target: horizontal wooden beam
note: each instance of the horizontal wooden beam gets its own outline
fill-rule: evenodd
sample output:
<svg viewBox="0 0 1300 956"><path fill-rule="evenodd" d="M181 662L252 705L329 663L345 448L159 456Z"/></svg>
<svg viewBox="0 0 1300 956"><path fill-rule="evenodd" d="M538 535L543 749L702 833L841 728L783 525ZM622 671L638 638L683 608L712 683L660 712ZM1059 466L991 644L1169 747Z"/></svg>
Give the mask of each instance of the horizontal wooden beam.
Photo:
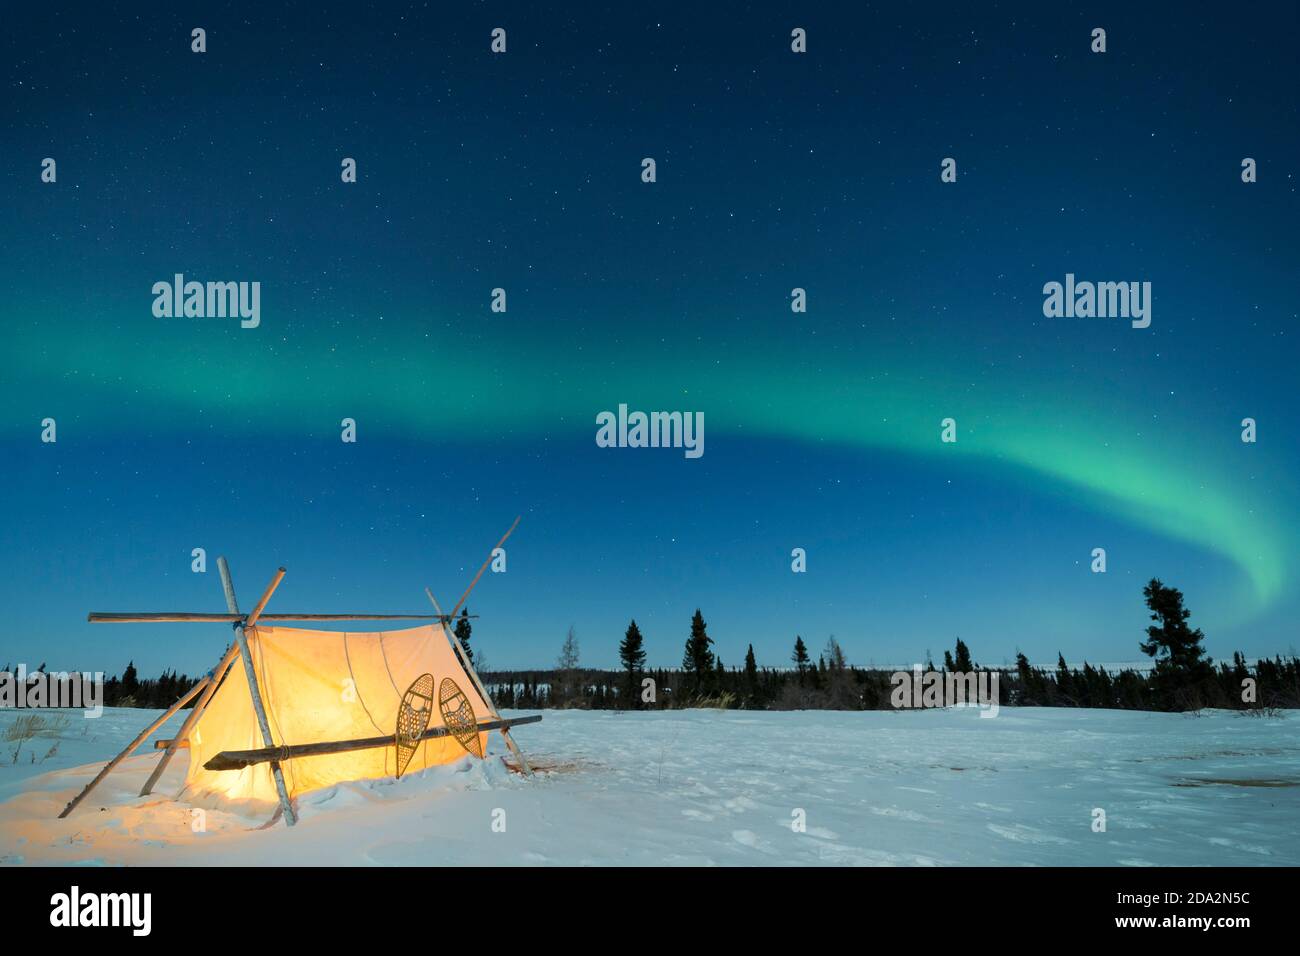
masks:
<svg viewBox="0 0 1300 956"><path fill-rule="evenodd" d="M242 615L230 614L216 614L181 612L90 612L87 619L91 623L130 623L153 622L223 622L232 623L243 619Z"/></svg>
<svg viewBox="0 0 1300 956"><path fill-rule="evenodd" d="M154 750L165 750L171 745L172 741L168 739L159 739L154 742ZM187 740L181 740L176 743L176 749L190 749L190 742Z"/></svg>
<svg viewBox="0 0 1300 956"><path fill-rule="evenodd" d="M439 616L420 613L288 613L281 614L262 614L260 620L265 621L304 620L337 621L360 620L398 620L405 619L436 620Z"/></svg>
<svg viewBox="0 0 1300 956"><path fill-rule="evenodd" d="M166 612L92 612L87 616L90 623L144 623L167 622L236 623L244 621L245 615L226 613ZM439 615L416 613L377 614L372 613L272 613L260 615L260 621L342 621L365 620L440 620ZM468 615L472 618L478 615Z"/></svg>
<svg viewBox="0 0 1300 956"><path fill-rule="evenodd" d="M297 745L284 745L253 750L219 752L204 764L205 769L213 771L239 770L251 765L275 761L280 762L305 757L340 753L391 746L395 745L395 735ZM538 722L542 720L542 715L531 715L517 718L479 721L477 725L480 732L495 730L505 730L512 726ZM417 739L421 741L447 736L451 733L445 726L428 730Z"/></svg>

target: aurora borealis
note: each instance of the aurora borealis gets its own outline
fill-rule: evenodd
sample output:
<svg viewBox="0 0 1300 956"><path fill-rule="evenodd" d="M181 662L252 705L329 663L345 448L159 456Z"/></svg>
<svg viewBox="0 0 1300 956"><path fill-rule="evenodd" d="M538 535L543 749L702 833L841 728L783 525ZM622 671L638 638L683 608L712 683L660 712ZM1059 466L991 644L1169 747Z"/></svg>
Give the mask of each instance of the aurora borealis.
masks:
<svg viewBox="0 0 1300 956"><path fill-rule="evenodd" d="M80 669L202 669L223 639L198 628L91 629L86 610L219 610L216 576L190 573L191 548L229 555L243 594L286 565L280 610L419 610L424 584L452 599L517 512L507 575L487 578L471 603L488 666L547 666L573 623L591 666L611 665L626 619L638 619L654 666L676 664L693 609L701 606L724 662L738 664L751 641L761 664L783 664L797 632L816 650L832 632L856 663L909 663L962 637L990 665L1023 650L1036 662L1134 660L1145 619L1140 586L1153 575L1182 588L1212 655L1282 653L1294 644L1300 451L1294 416L1296 243L1294 9L1244 39L1226 14L1009 10L932 15L833 7L813 18L760 7L741 24L697 8L556 16L521 6L235 13L224 4L182 14L158 4L120 22L107 13L20 11L7 38L0 255L6 352L0 370L3 599L12 617L1 658ZM704 412L708 452L596 448L595 415L619 405ZM1043 316L1042 286L1066 275L1151 282L1154 321ZM153 316L151 286L173 276L261 282L261 322ZM493 57L486 37L499 24L510 30L510 52ZM1110 51L1088 53L1093 18L1109 30ZM789 53L793 25L808 28L809 53ZM207 27L208 53L189 52L192 25ZM791 548L808 550L808 574L790 573ZM340 158L357 158L358 182L340 183ZM1259 182L1240 182L1243 156L1259 161ZM643 156L657 158L658 182L639 181ZM357 420L357 444L338 441L342 418ZM488 310L494 287L509 290L508 312ZM58 159L57 183L39 181L44 156ZM1107 574L1088 571L1094 547L1107 549ZM808 313L790 312L793 287L807 289ZM957 158L957 183L938 180L945 156ZM58 421L58 443L40 443L44 418ZM956 420L958 442L940 442L940 420ZM1258 422L1258 442L1240 441L1245 417Z"/></svg>

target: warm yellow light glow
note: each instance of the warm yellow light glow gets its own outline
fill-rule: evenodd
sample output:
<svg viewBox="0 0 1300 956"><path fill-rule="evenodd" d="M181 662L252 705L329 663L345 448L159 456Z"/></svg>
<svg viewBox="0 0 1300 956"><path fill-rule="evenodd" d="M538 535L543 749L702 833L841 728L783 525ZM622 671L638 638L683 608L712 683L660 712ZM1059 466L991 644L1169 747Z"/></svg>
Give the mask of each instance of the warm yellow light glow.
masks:
<svg viewBox="0 0 1300 956"><path fill-rule="evenodd" d="M392 632L345 633L262 626L247 634L275 744L305 744L394 734L402 693L419 674L432 673L437 681L449 676L462 688L481 720L489 713L439 627L427 626ZM206 771L202 765L219 751L256 749L264 746L241 663L236 662L193 731L185 794L190 799L209 794L232 800L277 801L269 764L254 765L239 771ZM290 796L348 781L392 777L395 773L395 748L390 747L303 758L281 764ZM407 774L463 758L467 752L452 738L437 738L423 742L410 763ZM435 712L429 727L441 726L441 719Z"/></svg>

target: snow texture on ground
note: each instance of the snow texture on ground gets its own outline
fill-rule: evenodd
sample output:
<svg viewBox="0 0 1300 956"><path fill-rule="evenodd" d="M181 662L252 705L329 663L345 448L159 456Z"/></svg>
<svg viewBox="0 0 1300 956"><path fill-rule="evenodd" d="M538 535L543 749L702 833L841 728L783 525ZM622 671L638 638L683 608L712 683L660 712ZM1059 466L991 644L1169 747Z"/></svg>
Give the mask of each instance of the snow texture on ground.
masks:
<svg viewBox="0 0 1300 956"><path fill-rule="evenodd" d="M150 749L124 762L68 820L55 819L66 802L157 713L113 708L94 721L71 711L62 730L23 743L13 764L15 742L3 740L5 729L24 712L0 711L0 864L319 865L1300 865L1300 711L1262 719L1210 711L1199 716L1098 710L1005 708L993 719L971 708L909 712L761 712L693 710L646 713L546 711L543 723L518 728L517 741L544 770L531 782L506 770L495 733L488 761L465 760L411 777L344 785L299 797L300 825L267 824L272 814L208 808L200 829L192 805L176 801L188 755L179 753L152 797L136 796L159 755ZM1106 832L1093 832L1095 807L1105 811Z"/></svg>

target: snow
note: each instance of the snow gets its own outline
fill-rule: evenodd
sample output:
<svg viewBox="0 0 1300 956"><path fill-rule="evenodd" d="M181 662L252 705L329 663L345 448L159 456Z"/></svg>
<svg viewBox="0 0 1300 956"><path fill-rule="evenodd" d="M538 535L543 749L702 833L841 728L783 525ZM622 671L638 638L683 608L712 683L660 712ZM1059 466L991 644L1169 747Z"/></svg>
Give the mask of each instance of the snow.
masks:
<svg viewBox="0 0 1300 956"><path fill-rule="evenodd" d="M300 825L271 824L269 810L251 816L209 808L199 828L194 807L170 798L179 790L188 754L179 753L152 797L136 793L158 757L151 749L124 762L68 820L55 819L68 800L158 712L109 708L95 721L71 712L51 757L51 735L24 742L17 765L10 765L14 743L0 740L0 864L525 865L1300 865L1300 710L1260 719L1220 711L1188 715L1120 711L1003 707L996 718L980 718L975 708L904 712L546 711L544 721L515 731L524 752L545 769L531 782L504 767L502 741L494 733L488 761L465 760L408 778L348 784L299 797ZM0 738L23 712L0 711ZM1105 810L1106 832L1093 832L1094 808Z"/></svg>

